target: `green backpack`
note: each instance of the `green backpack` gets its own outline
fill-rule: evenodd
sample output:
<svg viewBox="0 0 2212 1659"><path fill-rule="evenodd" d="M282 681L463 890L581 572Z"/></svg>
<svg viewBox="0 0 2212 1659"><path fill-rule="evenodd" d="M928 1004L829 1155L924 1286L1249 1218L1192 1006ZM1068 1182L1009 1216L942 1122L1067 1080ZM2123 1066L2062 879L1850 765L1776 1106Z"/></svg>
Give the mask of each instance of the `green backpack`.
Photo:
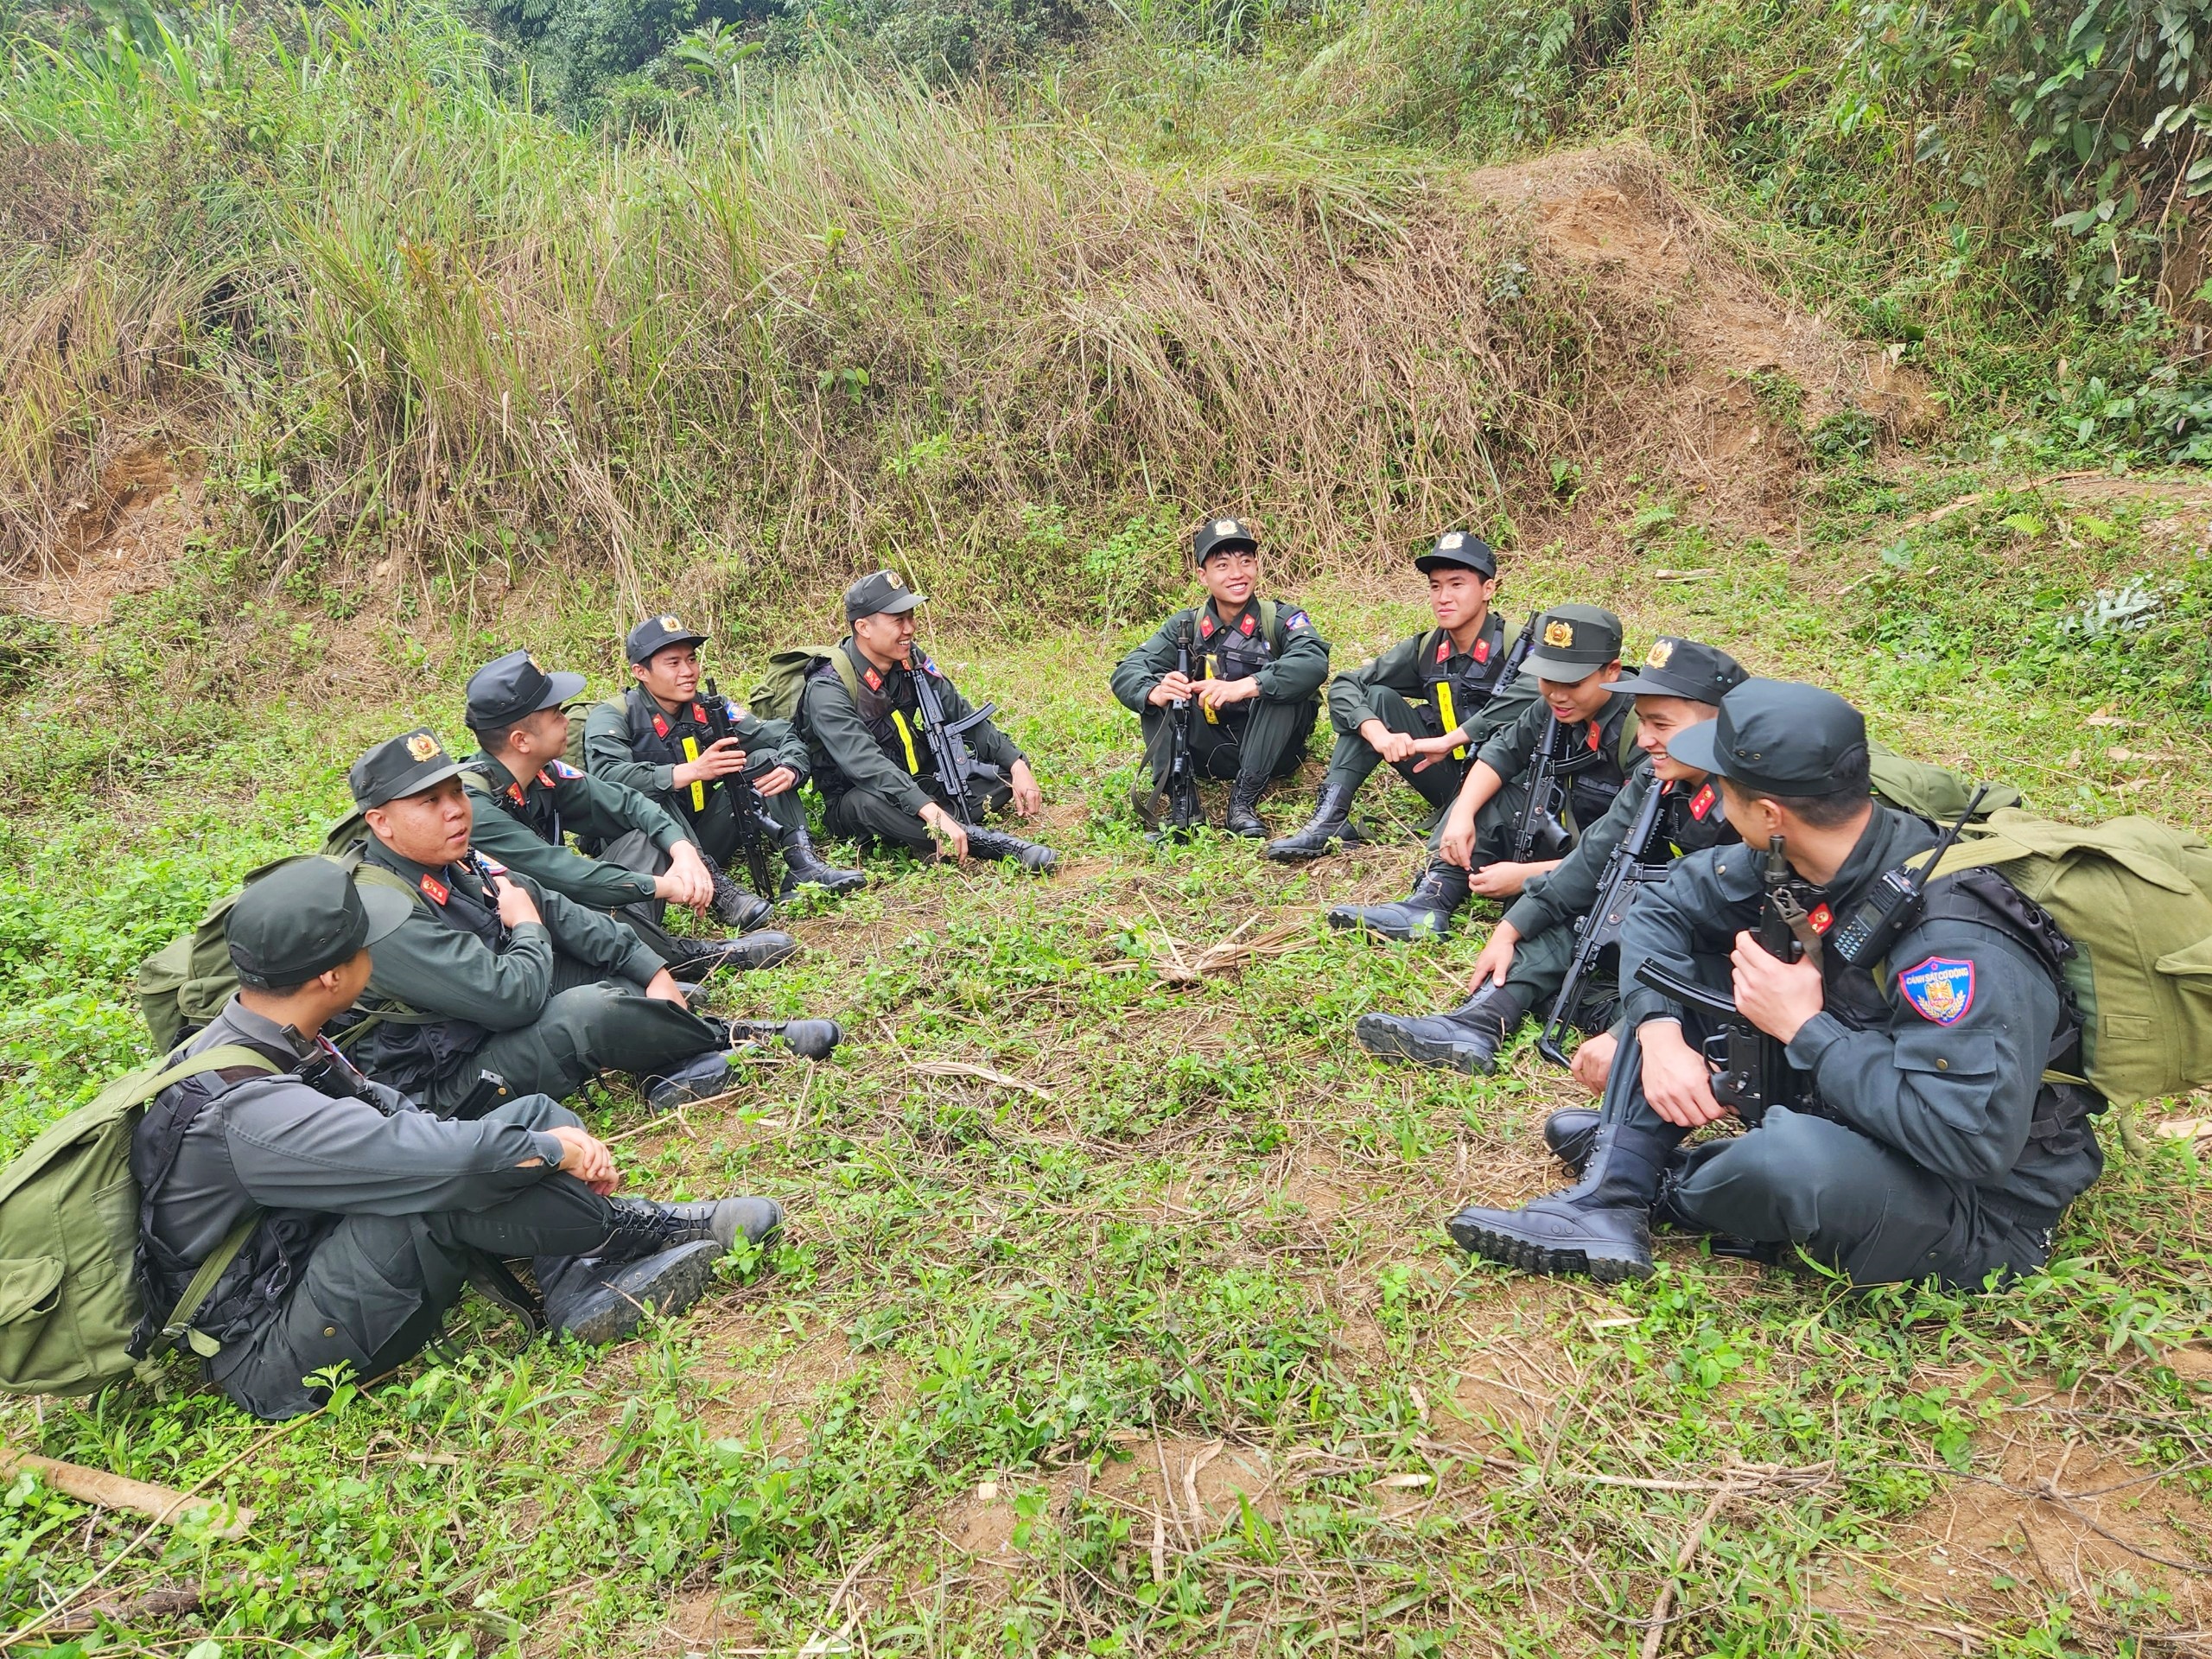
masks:
<svg viewBox="0 0 2212 1659"><path fill-rule="evenodd" d="M1947 768L1900 756L1878 742L1870 744L1870 767L1872 793L1885 804L1940 825L1948 825L1966 811L1976 786L1967 777ZM2007 785L1991 785L1974 817L1979 822L2000 809L2024 805L2019 791Z"/></svg>
<svg viewBox="0 0 2212 1659"><path fill-rule="evenodd" d="M243 887L301 857L329 856L353 874L354 880L376 882L413 893L401 878L363 861L365 824L357 813L340 822L328 835L321 855L298 855L272 861L249 873L239 889L212 904L193 931L175 938L142 964L136 979L137 994L155 1044L166 1052L174 1049L189 1032L203 1027L219 1013L238 985L227 948L227 918Z"/></svg>
<svg viewBox="0 0 2212 1659"><path fill-rule="evenodd" d="M132 1138L146 1103L171 1084L206 1071L246 1065L270 1074L277 1069L268 1058L242 1046L219 1046L188 1058L150 1064L113 1080L91 1102L51 1125L0 1173L0 1394L88 1394L131 1374L137 1365L128 1350L143 1313L136 1267L141 1194L129 1163ZM163 1328L164 1339L190 1341L197 1352L207 1343L188 1324L260 1219L257 1210L242 1218L198 1270Z"/></svg>
<svg viewBox="0 0 2212 1659"><path fill-rule="evenodd" d="M1967 830L1937 867L1937 874L1987 867L2050 914L2078 950L2066 973L2084 1023L2083 1069L2088 1083L2116 1107L2212 1084L2212 849L2201 836L2136 815L2087 827L2064 823L2007 809Z"/></svg>
<svg viewBox="0 0 2212 1659"><path fill-rule="evenodd" d="M830 662L847 690L857 702L859 696L858 678L849 655L839 646L803 646L773 652L768 659L767 677L750 693L746 704L755 716L763 720L796 721L806 682L818 662Z"/></svg>

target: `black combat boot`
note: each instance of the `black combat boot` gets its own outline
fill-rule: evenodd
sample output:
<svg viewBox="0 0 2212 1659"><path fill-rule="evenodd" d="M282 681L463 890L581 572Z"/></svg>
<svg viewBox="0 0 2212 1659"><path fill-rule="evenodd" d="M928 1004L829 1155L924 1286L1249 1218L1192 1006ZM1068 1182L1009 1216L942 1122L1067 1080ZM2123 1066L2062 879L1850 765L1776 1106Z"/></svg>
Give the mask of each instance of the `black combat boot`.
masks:
<svg viewBox="0 0 2212 1659"><path fill-rule="evenodd" d="M1651 1270L1650 1219L1668 1160L1687 1131L1672 1124L1614 1122L1601 1124L1581 1179L1569 1188L1510 1211L1469 1205L1450 1219L1447 1230L1456 1243L1473 1255L1541 1274L1584 1274L1606 1283L1648 1276Z"/></svg>
<svg viewBox="0 0 2212 1659"><path fill-rule="evenodd" d="M1268 835L1268 826L1256 811L1257 804L1266 787L1267 779L1250 781L1240 777L1232 782L1229 794L1224 828L1227 834L1240 838L1265 840Z"/></svg>
<svg viewBox="0 0 2212 1659"><path fill-rule="evenodd" d="M1498 1052L1528 1013L1525 998L1519 988L1486 983L1468 1002L1441 1014L1417 1018L1376 1014L1360 1016L1355 1028L1361 1046L1381 1058L1404 1059L1422 1066L1453 1069L1470 1075L1494 1073Z"/></svg>
<svg viewBox="0 0 2212 1659"><path fill-rule="evenodd" d="M800 886L817 887L833 894L862 889L868 880L863 871L834 867L820 858L812 847L808 830L801 824L785 832L781 846L787 869L780 891L786 895Z"/></svg>
<svg viewBox="0 0 2212 1659"><path fill-rule="evenodd" d="M1547 1118L1541 1132L1548 1150L1579 1179L1586 1166L1600 1122L1600 1112L1586 1108L1566 1108L1554 1112Z"/></svg>
<svg viewBox="0 0 2212 1659"><path fill-rule="evenodd" d="M1469 897L1468 871L1440 859L1431 858L1406 900L1375 906L1338 906L1327 912L1328 925L1338 929L1362 929L1398 941L1440 939L1448 936L1454 915Z"/></svg>
<svg viewBox="0 0 2212 1659"><path fill-rule="evenodd" d="M792 936L780 931L761 930L734 938L715 940L677 938L675 943L686 953L677 961L669 963L670 970L680 980L701 981L721 969L747 970L777 966L798 954L798 944Z"/></svg>
<svg viewBox="0 0 2212 1659"><path fill-rule="evenodd" d="M817 1060L827 1058L842 1040L842 1027L835 1020L802 1019L785 1021L747 1020L740 1020L724 1022L729 1040L765 1042L779 1039L801 1057Z"/></svg>
<svg viewBox="0 0 2212 1659"><path fill-rule="evenodd" d="M993 861L1015 860L1025 869L1038 874L1050 873L1057 862L1057 855L1050 848L1006 833L970 825L966 830L969 856Z"/></svg>
<svg viewBox="0 0 2212 1659"><path fill-rule="evenodd" d="M1324 857L1334 845L1352 845L1365 840L1349 816L1356 791L1344 786L1325 782L1319 794L1313 815L1307 823L1294 834L1269 842L1262 855L1274 861L1301 861Z"/></svg>
<svg viewBox="0 0 2212 1659"><path fill-rule="evenodd" d="M720 865L710 860L707 861L713 880L713 896L709 909L718 922L741 933L760 927L773 916L773 905L766 898L753 893L733 879Z"/></svg>
<svg viewBox="0 0 2212 1659"><path fill-rule="evenodd" d="M642 1320L647 1303L664 1317L681 1313L696 1302L711 1281L715 1264L741 1236L756 1243L772 1236L781 1224L782 1210L773 1200L747 1197L674 1205L633 1200L611 1200L614 1223L606 1243L589 1257L538 1258L533 1264L550 1326L596 1345L627 1338Z"/></svg>
<svg viewBox="0 0 2212 1659"><path fill-rule="evenodd" d="M726 1092L733 1085L730 1058L725 1052L709 1052L660 1075L641 1079L648 1107L658 1113Z"/></svg>

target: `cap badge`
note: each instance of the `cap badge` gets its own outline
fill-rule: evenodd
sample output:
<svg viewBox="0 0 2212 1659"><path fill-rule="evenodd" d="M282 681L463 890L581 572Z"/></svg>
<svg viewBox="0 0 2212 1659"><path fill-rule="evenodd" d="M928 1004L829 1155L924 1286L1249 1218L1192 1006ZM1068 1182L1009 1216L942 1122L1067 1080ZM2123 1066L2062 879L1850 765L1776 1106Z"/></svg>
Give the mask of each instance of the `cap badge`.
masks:
<svg viewBox="0 0 2212 1659"><path fill-rule="evenodd" d="M658 619L658 626L664 632L677 633L683 632L683 624L678 617L672 615L662 615Z"/></svg>
<svg viewBox="0 0 2212 1659"><path fill-rule="evenodd" d="M1675 643L1672 639L1662 637L1654 643L1647 658L1647 666L1656 669L1663 669L1669 664L1675 650Z"/></svg>
<svg viewBox="0 0 2212 1659"><path fill-rule="evenodd" d="M427 732L418 732L408 737L406 743L407 751L412 759L418 762L428 762L439 754L439 746L436 739Z"/></svg>
<svg viewBox="0 0 2212 1659"><path fill-rule="evenodd" d="M1438 543L1438 550L1445 552L1456 552L1463 546L1466 538L1461 531L1452 531L1442 536Z"/></svg>
<svg viewBox="0 0 2212 1659"><path fill-rule="evenodd" d="M896 571L887 569L882 573L887 585L893 588L901 588L904 585L901 578Z"/></svg>
<svg viewBox="0 0 2212 1659"><path fill-rule="evenodd" d="M1574 642L1574 632L1572 623L1562 620L1553 620L1547 624L1543 636L1545 646L1556 649L1571 648Z"/></svg>
<svg viewBox="0 0 2212 1659"><path fill-rule="evenodd" d="M1243 526L1235 519L1225 518L1215 521L1211 527L1212 533L1217 537L1230 536L1238 533Z"/></svg>

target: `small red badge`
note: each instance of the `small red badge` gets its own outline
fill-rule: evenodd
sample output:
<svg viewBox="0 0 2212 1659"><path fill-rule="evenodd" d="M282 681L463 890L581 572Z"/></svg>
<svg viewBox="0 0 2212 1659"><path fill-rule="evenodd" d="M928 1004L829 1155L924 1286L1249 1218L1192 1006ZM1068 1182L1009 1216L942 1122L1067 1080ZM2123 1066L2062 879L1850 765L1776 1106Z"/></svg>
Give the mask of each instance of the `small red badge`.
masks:
<svg viewBox="0 0 2212 1659"><path fill-rule="evenodd" d="M448 902L449 889L426 872L420 878L420 888L432 901L442 907Z"/></svg>
<svg viewBox="0 0 2212 1659"><path fill-rule="evenodd" d="M881 690L883 681L880 672L871 666L863 677L871 690Z"/></svg>
<svg viewBox="0 0 2212 1659"><path fill-rule="evenodd" d="M517 804L526 804L525 798L520 785L512 781L507 787L507 794ZM543 772L539 776L539 780L543 782Z"/></svg>
<svg viewBox="0 0 2212 1659"><path fill-rule="evenodd" d="M1255 619L1248 612L1243 617L1239 626L1242 632L1248 636L1254 632L1255 626Z"/></svg>
<svg viewBox="0 0 2212 1659"><path fill-rule="evenodd" d="M1476 642L1471 653L1477 663L1481 664L1486 663L1491 654L1491 647L1486 639L1482 639Z"/></svg>
<svg viewBox="0 0 2212 1659"><path fill-rule="evenodd" d="M691 707L691 715L695 723L703 726L708 725L708 717L702 706L695 702Z"/></svg>
<svg viewBox="0 0 2212 1659"><path fill-rule="evenodd" d="M1587 748L1593 753L1599 751L1601 741L1601 734L1598 723L1593 721L1589 724L1586 742Z"/></svg>
<svg viewBox="0 0 2212 1659"><path fill-rule="evenodd" d="M1451 653L1449 638L1440 641L1437 648L1435 660L1440 663L1447 662Z"/></svg>
<svg viewBox="0 0 2212 1659"><path fill-rule="evenodd" d="M669 735L671 728L669 723L662 714L656 713L653 717L653 726L657 734L664 739Z"/></svg>
<svg viewBox="0 0 2212 1659"><path fill-rule="evenodd" d="M1199 626L1201 638L1209 638L1217 627L1211 616L1200 618Z"/></svg>
<svg viewBox="0 0 2212 1659"><path fill-rule="evenodd" d="M1821 904L1810 912L1808 919L1815 931L1823 935L1832 928L1834 918L1832 911L1827 904Z"/></svg>
<svg viewBox="0 0 2212 1659"><path fill-rule="evenodd" d="M1713 804L1716 793L1709 782L1702 787L1689 803L1689 810L1695 820L1702 821Z"/></svg>

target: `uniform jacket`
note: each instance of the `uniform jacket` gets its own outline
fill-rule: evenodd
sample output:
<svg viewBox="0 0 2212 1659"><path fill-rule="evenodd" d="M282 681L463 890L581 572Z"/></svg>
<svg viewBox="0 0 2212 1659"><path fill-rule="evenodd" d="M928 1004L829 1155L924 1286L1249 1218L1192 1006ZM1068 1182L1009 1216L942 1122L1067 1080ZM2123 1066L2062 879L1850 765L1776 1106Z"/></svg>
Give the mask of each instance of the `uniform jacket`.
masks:
<svg viewBox="0 0 2212 1659"><path fill-rule="evenodd" d="M585 721L585 759L589 775L638 791L683 822L703 847L728 847L737 841L734 807L721 779L703 784L696 805L691 788L677 789L672 778L677 765L683 760L683 742L689 736L702 753L715 741L704 694L670 713L640 684L632 684L617 706L605 702L594 706ZM753 777L780 766L789 768L804 785L812 769L805 744L788 721L765 721L740 709L728 728L747 755L747 773Z"/></svg>
<svg viewBox="0 0 2212 1659"><path fill-rule="evenodd" d="M596 909L613 909L654 897L654 878L578 855L566 845L563 836L570 832L601 846L632 830L644 831L663 851L688 838L681 822L657 802L618 781L580 771L561 760L553 760L526 781L516 780L503 765L481 750L464 764L463 779L472 810L472 846L488 858L529 876L540 886Z"/></svg>
<svg viewBox="0 0 2212 1659"><path fill-rule="evenodd" d="M1255 595L1233 618L1223 619L1210 596L1201 607L1177 611L1118 664L1109 679L1112 691L1125 706L1142 715L1152 691L1178 665L1179 653L1188 646L1193 678L1257 678L1262 699L1293 703L1317 696L1329 673L1331 645L1315 630L1307 613L1291 601L1274 601L1280 642L1268 640L1261 623L1261 602ZM1220 712L1225 719L1250 714L1248 705L1235 705Z"/></svg>
<svg viewBox="0 0 2212 1659"><path fill-rule="evenodd" d="M490 1032L519 1029L538 1020L551 993L556 954L571 958L603 977L647 984L666 964L626 925L509 870L499 879L517 880L533 895L543 921L508 929L500 921L477 870L467 862L430 870L401 856L372 836L365 842L365 859L404 879L416 893L416 904L406 922L377 944L363 1011L386 1016L348 1050L365 1071L414 1093L460 1068Z"/></svg>
<svg viewBox="0 0 2212 1659"><path fill-rule="evenodd" d="M1719 788L1709 781L1697 785L1657 785L1649 759L1640 753L1624 785L1605 817L1586 831L1551 873L1532 878L1504 916L1523 939L1553 926L1567 925L1592 909L1612 855L1629 833L1654 785L1663 791L1653 862L1740 839L1726 819Z"/></svg>
<svg viewBox="0 0 2212 1659"><path fill-rule="evenodd" d="M223 1329L228 1313L250 1308L248 1330L275 1313L306 1260L276 1263L262 1236L287 1224L308 1253L338 1217L352 1214L389 1216L490 1208L554 1172L564 1154L557 1138L508 1122L445 1121L417 1109L398 1091L363 1078L327 1046L303 1040L233 999L185 1052L233 1043L258 1051L283 1069L226 1086L203 1077L174 1085L151 1103L138 1128L142 1141L156 1132L170 1112L197 1104L186 1095L211 1096L191 1119L164 1179L146 1196L147 1229L188 1278L251 1207L268 1212L260 1228L219 1281L196 1324L226 1344L209 1369L219 1378L243 1331ZM334 1096L298 1075L319 1064L336 1066L354 1097ZM172 1306L184 1283L158 1287Z"/></svg>
<svg viewBox="0 0 2212 1659"><path fill-rule="evenodd" d="M1570 728L1570 753L1580 764L1567 778L1570 810L1579 832L1603 820L1640 753L1634 747L1635 719L1633 695L1613 693L1594 720ZM1553 716L1540 694L1526 703L1484 743L1477 758L1510 784L1528 773L1546 739Z"/></svg>
<svg viewBox="0 0 2212 1659"><path fill-rule="evenodd" d="M2050 969L2015 935L1986 922L1929 916L1900 937L1878 973L1849 969L1831 952L1823 960L1827 1007L1805 1025L1788 1047L1792 1064L1812 1075L1823 1112L2020 1220L2046 1224L2101 1173L2101 1154L2088 1125L2056 1150L2030 1140L2053 1038L2072 1023ZM1631 1025L1681 1014L1666 997L1635 982L1636 968L1647 958L1708 983L1727 984L1726 958L1738 931L1756 927L1764 900L1763 860L1747 848L1731 845L1691 855L1678 861L1665 880L1644 891L1624 922L1620 947L1624 1010ZM1801 893L1808 911L1847 918L1880 874L1933 845L1937 835L1919 819L1878 804L1865 833L1830 885Z"/></svg>
<svg viewBox="0 0 2212 1659"><path fill-rule="evenodd" d="M817 665L803 689L798 721L818 788L833 796L857 788L886 798L900 810L918 816L931 797L917 779L935 779L935 766L918 721L919 699L912 683L916 670L904 664L880 671L869 663L849 636L838 645L852 667L861 694L857 702L829 663ZM975 760L1005 770L1023 758L1020 748L988 719L965 734L965 741ZM946 719L965 718L973 706L917 646L912 656L930 677ZM912 765L906 740L898 730L902 721L912 741Z"/></svg>
<svg viewBox="0 0 2212 1659"><path fill-rule="evenodd" d="M1437 715L1438 735L1459 724L1471 725L1470 756L1536 694L1535 681L1517 672L1508 681L1502 671L1511 652L1504 618L1492 610L1470 652L1454 650L1448 632L1440 627L1400 640L1374 659L1338 674L1329 685L1328 700L1332 725L1341 733L1357 733L1366 720L1382 718L1371 699L1376 690L1389 690L1411 703L1427 706ZM1440 680L1451 687L1452 720L1445 719L1437 687Z"/></svg>

